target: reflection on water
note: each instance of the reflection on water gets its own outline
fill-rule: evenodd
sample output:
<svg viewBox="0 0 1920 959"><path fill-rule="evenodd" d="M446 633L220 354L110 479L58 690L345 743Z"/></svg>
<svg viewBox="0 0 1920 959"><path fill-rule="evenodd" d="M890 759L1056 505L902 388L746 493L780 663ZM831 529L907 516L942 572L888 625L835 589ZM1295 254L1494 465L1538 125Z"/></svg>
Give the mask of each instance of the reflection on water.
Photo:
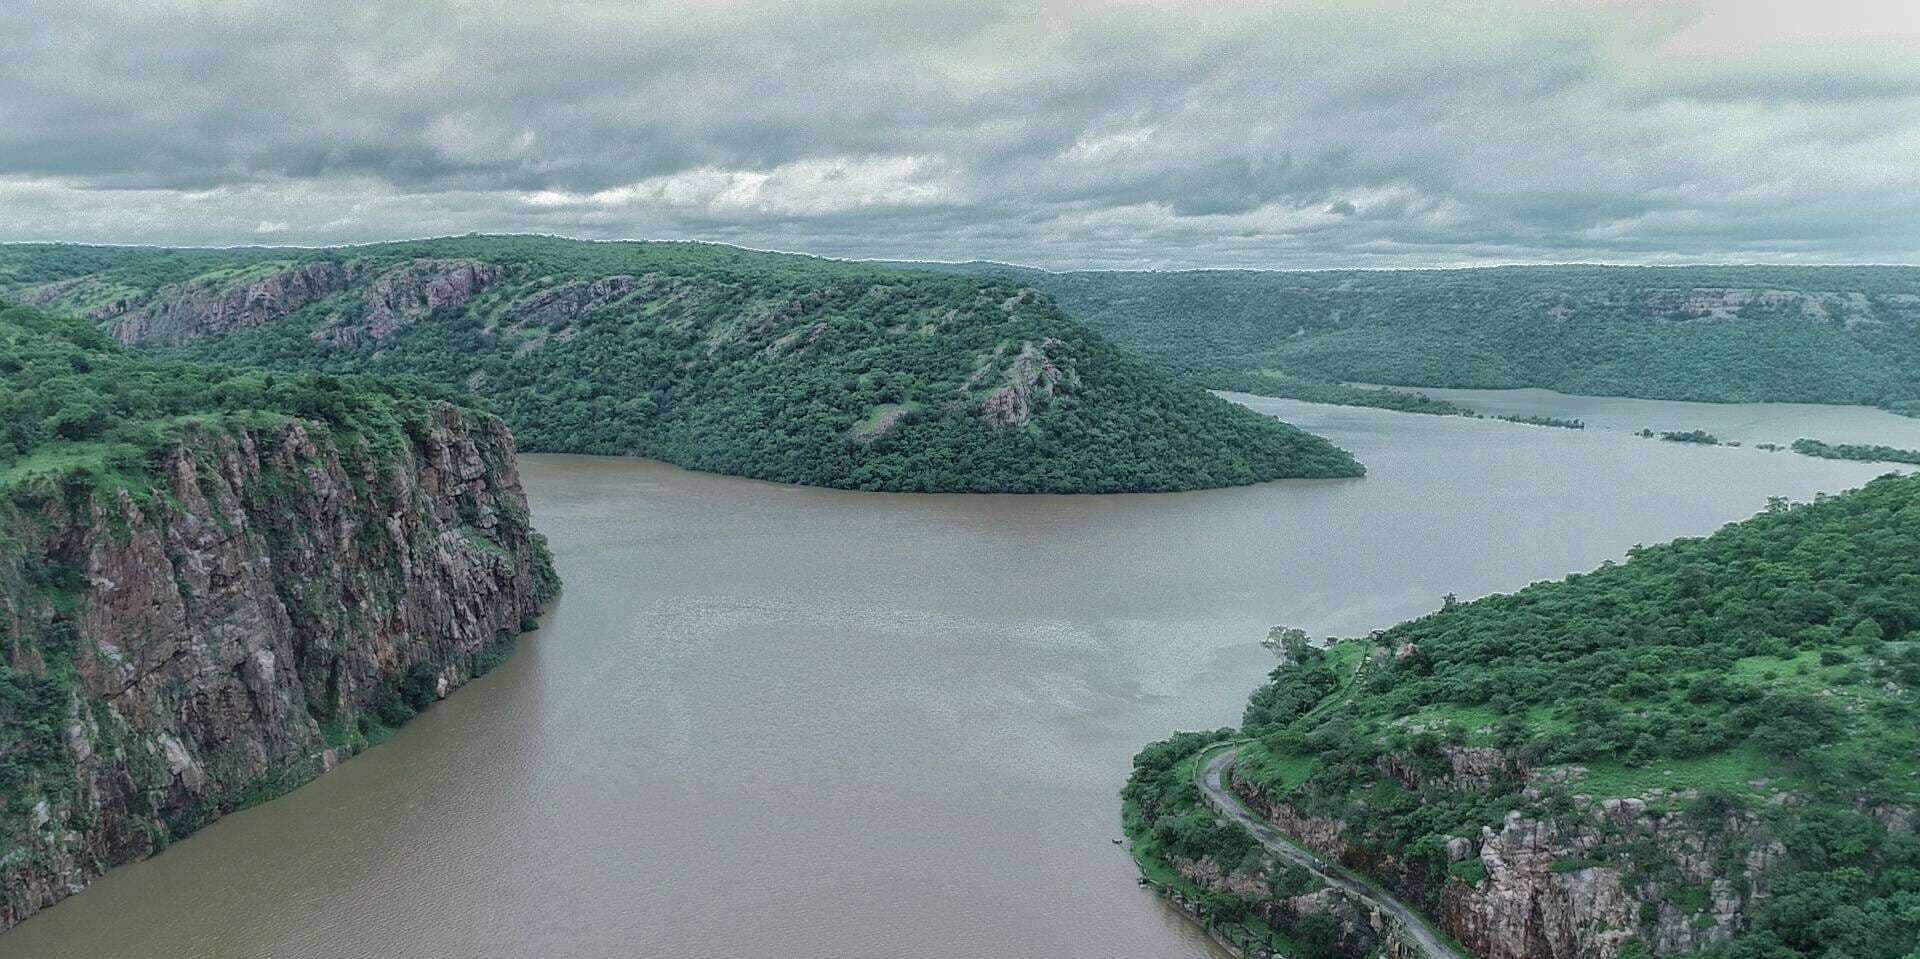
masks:
<svg viewBox="0 0 1920 959"><path fill-rule="evenodd" d="M1351 447L1372 470L1365 480L1295 482L1190 494L1096 497L912 496L804 489L686 472L648 461L531 455L522 468L539 526L551 536L568 592L510 662L409 724L396 739L281 800L224 820L0 937L6 957L587 957L1212 956L1193 927L1137 887L1118 836L1116 794L1135 749L1172 729L1228 725L1273 660L1256 642L1274 622L1350 635L1432 609L1447 591L1468 597L1590 567L1637 544L1708 531L1782 494L1802 498L1863 483L1878 467L1642 441L1619 432L1578 432L1262 400L1254 402Z"/></svg>

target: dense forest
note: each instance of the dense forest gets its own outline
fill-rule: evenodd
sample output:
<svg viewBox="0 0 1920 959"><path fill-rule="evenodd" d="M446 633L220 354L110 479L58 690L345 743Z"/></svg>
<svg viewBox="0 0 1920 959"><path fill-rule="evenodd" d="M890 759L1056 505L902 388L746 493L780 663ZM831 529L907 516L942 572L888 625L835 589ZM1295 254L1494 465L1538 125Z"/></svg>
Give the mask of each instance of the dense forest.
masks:
<svg viewBox="0 0 1920 959"><path fill-rule="evenodd" d="M0 307L0 498L9 493L26 496L48 484L124 487L141 494L154 466L154 456L176 445L185 430L223 425L272 426L296 417L309 422L314 429L336 432L350 444L390 445L425 422L434 399L422 384L355 376L291 375L148 357L119 346L93 326L74 318L26 308Z"/></svg>
<svg viewBox="0 0 1920 959"><path fill-rule="evenodd" d="M586 242L537 237L467 237L326 250L163 250L31 244L0 249L0 296L85 316L117 338L181 358L275 369L410 376L496 410L511 424L523 450L651 456L697 469L815 485L906 491L1104 492L1206 488L1292 477L1355 476L1362 471L1348 454L1312 435L1222 401L1147 364L1072 321L1047 298L1003 279L921 273L703 244Z"/></svg>
<svg viewBox="0 0 1920 959"><path fill-rule="evenodd" d="M1721 402L1785 401L1877 405L1905 413L1920 412L1920 267L1511 267L1451 270L1291 272L1238 271L1053 273L995 264L927 264L923 268L1014 278L1049 293L1074 317L1146 357L1216 388L1383 406L1378 396L1329 393L1352 381L1405 387L1548 388L1570 393Z"/></svg>
<svg viewBox="0 0 1920 959"><path fill-rule="evenodd" d="M1920 784L1920 477L1888 476L1854 492L1808 504L1771 503L1763 514L1704 538L1633 550L1627 562L1465 604L1448 599L1440 611L1363 639L1300 649L1251 697L1239 736L1250 737L1235 771L1246 787L1306 816L1345 823L1346 858L1437 915L1503 876L1449 844L1520 817L1549 824L1540 835L1576 836L1604 799L1640 799L1648 831L1623 830L1617 806L1579 853L1554 860L1550 874L1610 869L1641 904L1625 956L1652 950L1655 926L1706 929L1732 921L1701 953L1726 959L1904 959L1920 946L1920 841L1912 826ZM1234 733L1181 736L1142 753L1127 793L1130 809L1161 809L1158 819L1132 814L1136 836L1156 848L1241 863L1250 847L1196 808L1189 760L1199 746ZM1730 883L1710 896L1682 867L1693 848L1723 849L1725 858L1692 862Z"/></svg>

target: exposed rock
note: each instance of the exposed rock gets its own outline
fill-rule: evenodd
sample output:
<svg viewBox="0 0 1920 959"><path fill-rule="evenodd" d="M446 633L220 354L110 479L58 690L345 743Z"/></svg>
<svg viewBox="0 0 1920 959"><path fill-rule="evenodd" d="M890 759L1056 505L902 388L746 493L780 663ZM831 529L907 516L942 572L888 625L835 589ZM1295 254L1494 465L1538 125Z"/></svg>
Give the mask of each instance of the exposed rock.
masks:
<svg viewBox="0 0 1920 959"><path fill-rule="evenodd" d="M315 776L364 741L342 734L393 697L397 681L415 670L437 674L436 693L470 679L488 651L516 634L553 590L543 548L529 526L511 438L500 421L441 406L405 453L345 452L296 423L274 430L192 434L166 458L159 496L54 498L35 521L44 533L0 561L0 625L8 626L7 661L15 670L46 670L35 649L50 636L68 636L77 680L63 737L68 775L27 787L47 806L46 814L0 820L0 929L80 889L108 867L143 857L227 811ZM20 590L22 565L75 569L84 578L70 612Z"/></svg>
<svg viewBox="0 0 1920 959"><path fill-rule="evenodd" d="M1440 775L1428 774L1417 768L1404 757L1393 753L1383 756L1375 763L1382 773L1391 777L1410 790L1434 786L1451 789L1486 789L1498 782L1526 778L1529 770L1513 762L1502 751L1489 747L1471 747L1447 745L1439 748L1448 765L1448 771Z"/></svg>
<svg viewBox="0 0 1920 959"><path fill-rule="evenodd" d="M88 275L23 288L14 296L20 304L33 307L63 307L82 313L86 304L111 303L118 299L118 289L97 277Z"/></svg>
<svg viewBox="0 0 1920 959"><path fill-rule="evenodd" d="M1049 336L1037 343L1027 341L1010 359L998 352L967 381L969 386L995 382L994 371L1000 371L997 380L1001 385L991 391L979 406L981 417L994 426L1005 427L1024 426L1040 404L1079 385L1079 377L1065 351L1065 344Z"/></svg>
<svg viewBox="0 0 1920 959"><path fill-rule="evenodd" d="M474 295L505 276L503 267L472 260L439 260L421 259L383 271L363 294L365 313L357 318L337 313L312 334L314 339L336 345L352 345L360 342L384 340L398 330L440 309L465 305Z"/></svg>
<svg viewBox="0 0 1920 959"><path fill-rule="evenodd" d="M773 358L803 349L818 341L830 329L825 322L817 322L808 327L796 330L782 336L761 350L757 355L761 358Z"/></svg>
<svg viewBox="0 0 1920 959"><path fill-rule="evenodd" d="M1230 894L1254 903L1253 911L1272 927L1284 930L1294 929L1309 916L1326 916L1335 922L1337 948L1341 956L1384 956L1390 959L1425 959L1417 946L1398 933L1400 922L1374 905L1335 886L1325 886L1303 895L1274 897L1266 872L1278 864L1264 861L1258 869L1225 870L1212 857L1193 860L1169 856L1168 864L1180 875L1209 892ZM1179 895L1168 896L1177 905L1188 906ZM1196 920L1205 921L1203 916L1195 915Z"/></svg>
<svg viewBox="0 0 1920 959"><path fill-rule="evenodd" d="M1276 802L1252 784L1236 780L1234 790L1266 819L1316 853L1365 871L1410 902L1438 900L1438 925L1482 959L1612 959L1636 939L1657 955L1685 954L1722 942L1746 928L1755 905L1771 893L1767 875L1787 854L1755 813L1732 809L1713 817L1664 811L1666 803L1696 798L1691 792L1650 791L1647 798L1611 798L1598 802L1576 796L1575 810L1550 820L1510 811L1499 828L1484 828L1478 837L1451 837L1444 846L1449 863L1477 859L1487 872L1484 883L1451 878L1434 894L1399 863L1371 852L1353 838L1354 826L1342 820L1305 814L1288 802ZM1528 775L1526 770L1490 749L1448 747L1449 773L1422 778L1405 759L1384 766L1409 789L1479 789L1499 777ZM1665 866L1660 881L1635 874L1624 850L1636 843L1660 850ZM1727 861L1740 862L1736 877L1728 877Z"/></svg>
<svg viewBox="0 0 1920 959"><path fill-rule="evenodd" d="M343 290L366 271L364 261L340 262L318 261L271 273L232 280L222 278L202 279L160 287L147 297L122 299L92 310L89 318L109 323L108 332L121 343L174 343L258 327Z"/></svg>
<svg viewBox="0 0 1920 959"><path fill-rule="evenodd" d="M567 326L586 314L610 307L644 287L643 282L630 275L617 275L602 278L559 284L521 299L509 308L510 326L516 330L537 326L558 329Z"/></svg>
<svg viewBox="0 0 1920 959"><path fill-rule="evenodd" d="M1684 290L1661 290L1648 295L1644 303L1650 312L1679 319L1736 320L1743 312L1794 313L1821 322L1840 320L1849 328L1880 322L1874 316L1873 304L1863 292L1819 292L1710 288L1696 288Z"/></svg>
<svg viewBox="0 0 1920 959"><path fill-rule="evenodd" d="M903 406L898 408L888 410L882 414L872 424L856 425L847 435L848 439L861 443L870 443L887 434L918 412L912 407Z"/></svg>

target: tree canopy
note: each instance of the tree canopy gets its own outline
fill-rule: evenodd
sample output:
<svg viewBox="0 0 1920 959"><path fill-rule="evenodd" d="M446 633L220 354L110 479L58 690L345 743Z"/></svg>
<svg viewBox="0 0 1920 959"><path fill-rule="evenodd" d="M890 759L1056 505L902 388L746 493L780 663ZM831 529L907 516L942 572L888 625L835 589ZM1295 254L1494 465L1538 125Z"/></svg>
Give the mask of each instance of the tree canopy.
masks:
<svg viewBox="0 0 1920 959"><path fill-rule="evenodd" d="M650 456L698 469L816 485L907 491L1102 492L1206 488L1292 477L1355 476L1362 471L1350 455L1317 437L1223 401L1134 358L1016 281L909 271L701 244L593 243L538 237L467 237L329 250L176 251L43 245L0 248L0 292L111 324L129 315L150 316L173 336L153 347L168 356L285 370L411 375L498 411L526 450ZM248 311L256 284L300 283L318 264L327 269L325 287L266 321L194 336L180 334L182 310L219 320ZM470 262L490 271L469 297L395 271Z"/></svg>

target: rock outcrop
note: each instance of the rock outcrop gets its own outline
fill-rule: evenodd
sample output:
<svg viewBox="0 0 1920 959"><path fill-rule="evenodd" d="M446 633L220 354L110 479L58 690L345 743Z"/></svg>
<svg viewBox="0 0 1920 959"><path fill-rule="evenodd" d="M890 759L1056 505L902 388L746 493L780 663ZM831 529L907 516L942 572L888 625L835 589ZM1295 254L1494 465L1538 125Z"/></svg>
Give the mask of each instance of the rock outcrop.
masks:
<svg viewBox="0 0 1920 959"><path fill-rule="evenodd" d="M109 867L146 856L224 813L293 788L366 745L368 735L485 670L535 617L556 587L542 540L531 530L510 434L494 418L439 404L422 426L365 440L337 441L302 424L195 431L165 457L161 475L147 495L52 491L17 505L0 539L0 638L9 684L35 692L44 712L0 722L0 758L21 757L0 800L0 929L79 890ZM324 272L303 279L315 290L329 282Z"/></svg>
<svg viewBox="0 0 1920 959"><path fill-rule="evenodd" d="M1024 426L1040 406L1050 399L1079 385L1079 378L1066 354L1065 344L1050 337L1037 342L1026 342L1010 356L998 353L978 369L969 381L968 386L1000 384L991 389L979 406L980 415L986 422L999 427Z"/></svg>
<svg viewBox="0 0 1920 959"><path fill-rule="evenodd" d="M200 279L160 287L149 296L115 300L89 312L90 318L106 324L109 334L124 344L147 343L171 344L258 327L343 290L365 273L364 263L316 261L261 275L249 275L239 279Z"/></svg>
<svg viewBox="0 0 1920 959"><path fill-rule="evenodd" d="M1253 783L1236 780L1234 790L1267 820L1315 853L1368 873L1406 901L1437 903L1431 915L1441 929L1483 959L1614 959L1632 941L1657 956L1686 954L1726 940L1746 927L1755 905L1770 894L1767 874L1786 854L1756 812L1733 809L1713 813L1681 812L1696 796L1655 791L1644 798L1594 800L1575 794L1570 811L1552 816L1510 812L1498 828L1483 827L1478 836L1455 836L1446 843L1447 859L1455 864L1478 864L1479 869L1450 874L1436 888L1422 872L1371 849L1353 822L1305 813L1291 803L1274 800ZM1445 754L1450 768L1422 777L1406 762L1382 762L1382 771L1408 788L1483 789L1502 777L1524 773L1492 749L1451 749ZM1658 850L1658 866L1636 869L1633 850ZM1545 797L1537 786L1525 790L1534 803Z"/></svg>
<svg viewBox="0 0 1920 959"><path fill-rule="evenodd" d="M1655 955L1685 954L1721 942L1743 928L1754 904L1768 895L1767 873L1787 852L1778 840L1768 837L1758 816L1734 810L1709 819L1663 810L1659 803L1672 797L1657 793L1648 799L1581 800L1575 814L1549 819L1510 813L1499 828L1486 827L1468 842L1488 875L1483 883L1449 882L1443 891L1440 919L1449 932L1486 959L1611 959L1636 937ZM1618 852L1635 845L1659 850L1664 862L1659 880L1636 878L1630 862Z"/></svg>
<svg viewBox="0 0 1920 959"><path fill-rule="evenodd" d="M1339 955L1388 959L1426 959L1423 953L1400 929L1400 922L1371 903L1332 885L1294 895L1273 896L1267 873L1279 864L1266 861L1258 869L1226 870L1211 858L1192 860L1170 856L1169 865L1183 877L1209 893L1225 894L1254 902L1252 911L1271 928L1297 931L1313 916L1332 920L1333 944ZM1241 948L1230 942L1241 956L1285 958L1276 953ZM1169 891L1168 899L1182 908L1192 905L1178 892ZM1207 925L1207 917L1189 909L1195 920Z"/></svg>
<svg viewBox="0 0 1920 959"><path fill-rule="evenodd" d="M360 296L341 296L337 307L313 333L314 339L340 346L381 339L441 308L458 307L506 275L502 266L466 259L419 259L382 268L362 258L340 261L324 260L278 269L247 269L235 275L216 275L159 287L149 295L120 297L87 312L121 343L173 344L246 330L276 321L310 305L361 288ZM39 288L24 298L33 305L63 302L91 291L74 287L86 278Z"/></svg>
<svg viewBox="0 0 1920 959"><path fill-rule="evenodd" d="M529 295L514 303L510 308L511 328L543 327L558 330L571 324L587 314L612 307L636 292L645 289L650 290L652 285L628 275L617 275L591 280L583 280L559 284Z"/></svg>
<svg viewBox="0 0 1920 959"><path fill-rule="evenodd" d="M1747 313L1790 314L1821 322L1841 321L1849 328L1878 324L1873 303L1864 292L1844 293L1754 289L1694 288L1662 290L1647 294L1643 306L1653 315L1682 320L1735 320Z"/></svg>
<svg viewBox="0 0 1920 959"><path fill-rule="evenodd" d="M337 345L384 340L402 328L441 309L463 306L475 295L505 276L503 267L478 261L421 259L387 269L377 276L362 296L361 309L333 314L311 335L317 340Z"/></svg>

